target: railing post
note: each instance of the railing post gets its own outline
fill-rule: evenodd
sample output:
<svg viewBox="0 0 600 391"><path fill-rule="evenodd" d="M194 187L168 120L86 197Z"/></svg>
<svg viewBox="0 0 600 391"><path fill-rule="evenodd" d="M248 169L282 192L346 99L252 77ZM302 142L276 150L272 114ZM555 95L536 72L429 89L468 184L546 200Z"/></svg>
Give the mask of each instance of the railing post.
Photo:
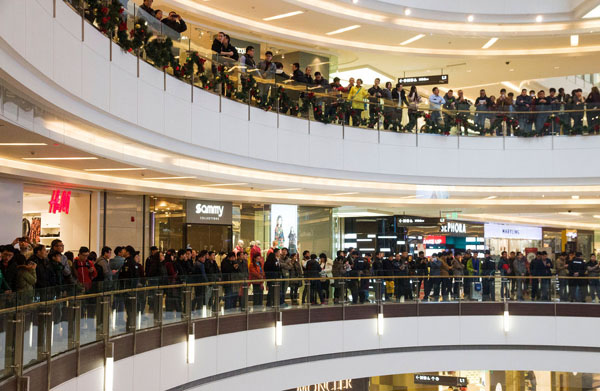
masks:
<svg viewBox="0 0 600 391"><path fill-rule="evenodd" d="M73 346L76 351L77 360L76 367L76 373L78 377L80 374L80 340L81 324L80 326L81 318L81 303L75 300L72 310L73 318L69 325L73 324L73 340ZM96 314L99 315L99 313Z"/></svg>
<svg viewBox="0 0 600 391"><path fill-rule="evenodd" d="M53 340L52 335L53 335L52 306L48 305L44 314L46 319L45 320L45 345L46 365L47 370L46 376L47 390L50 391L51 385L51 376L52 372L51 369L52 365L51 361L52 355L52 344Z"/></svg>
<svg viewBox="0 0 600 391"><path fill-rule="evenodd" d="M187 320L191 319L192 305L192 288L188 286L186 286L183 290L184 301L183 306L182 320Z"/></svg>
<svg viewBox="0 0 600 391"><path fill-rule="evenodd" d="M130 292L127 297L127 301L126 305L127 307L126 311L127 315L127 323L126 332L135 332L136 328L137 308L137 296L134 292Z"/></svg>
<svg viewBox="0 0 600 391"><path fill-rule="evenodd" d="M154 326L158 326L162 325L163 311L163 291L159 291L155 293L153 313L154 313Z"/></svg>
<svg viewBox="0 0 600 391"><path fill-rule="evenodd" d="M12 341L14 348L13 361L12 365L14 374L17 378L21 378L23 372L24 330L25 313L21 310L17 310L14 315L14 319L12 320L13 326L9 328L6 337L7 345ZM11 336L10 330L13 332Z"/></svg>
<svg viewBox="0 0 600 391"><path fill-rule="evenodd" d="M279 311L280 307L281 293L281 286L279 282L275 282L273 286L273 297L272 295L273 304L275 311Z"/></svg>
<svg viewBox="0 0 600 391"><path fill-rule="evenodd" d="M82 1L81 16L81 40L83 43L85 36L85 15L86 1ZM54 2L54 17L56 17L56 5Z"/></svg>

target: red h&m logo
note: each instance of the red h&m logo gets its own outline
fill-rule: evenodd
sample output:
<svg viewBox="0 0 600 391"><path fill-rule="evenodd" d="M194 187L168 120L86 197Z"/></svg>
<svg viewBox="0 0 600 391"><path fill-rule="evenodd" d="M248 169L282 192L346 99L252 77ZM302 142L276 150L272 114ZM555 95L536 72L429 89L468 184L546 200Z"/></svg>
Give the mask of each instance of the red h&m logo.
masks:
<svg viewBox="0 0 600 391"><path fill-rule="evenodd" d="M49 213L54 213L54 214L63 212L68 215L70 205L71 191L67 191L53 190L52 196L49 202Z"/></svg>

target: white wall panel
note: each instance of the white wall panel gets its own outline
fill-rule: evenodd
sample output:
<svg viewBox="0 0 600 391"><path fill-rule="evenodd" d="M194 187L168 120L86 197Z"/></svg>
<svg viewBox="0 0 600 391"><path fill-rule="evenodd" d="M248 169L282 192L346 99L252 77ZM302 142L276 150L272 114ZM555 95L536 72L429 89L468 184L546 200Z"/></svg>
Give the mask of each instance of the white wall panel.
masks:
<svg viewBox="0 0 600 391"><path fill-rule="evenodd" d="M338 139L318 136L312 134L309 140L310 144L309 149L310 149L309 164L313 167L319 167L339 170L343 169L344 157L344 152L343 147L344 143L342 139Z"/></svg>
<svg viewBox="0 0 600 391"><path fill-rule="evenodd" d="M134 383L135 377L131 375L134 374L134 361L135 357L129 357L119 361L119 365L115 365L114 372L114 378L119 380L118 382L114 382L113 387L113 391L130 391L134 389Z"/></svg>
<svg viewBox="0 0 600 391"><path fill-rule="evenodd" d="M27 46L26 50L27 56L27 60L35 67L47 77L52 77L53 73L53 62L48 60L52 58L53 31L52 11L48 12L38 1L33 0L29 0L26 5L27 19L20 22L26 22L27 26Z"/></svg>
<svg viewBox="0 0 600 391"><path fill-rule="evenodd" d="M379 145L370 141L364 143L357 141L349 141L347 138L344 144L344 169L351 171L374 172L378 171L379 165L378 157L379 149Z"/></svg>
<svg viewBox="0 0 600 391"><path fill-rule="evenodd" d="M191 104L190 100L181 99L169 94L165 94L165 108L164 106L165 114L164 124L165 134L171 137L190 142L192 141L192 127Z"/></svg>
<svg viewBox="0 0 600 391"><path fill-rule="evenodd" d="M55 23L60 25L71 35L81 40L81 15L74 11L66 2L62 1L56 1L56 14Z"/></svg>
<svg viewBox="0 0 600 391"><path fill-rule="evenodd" d="M160 91L159 95L164 95L165 83L166 79L163 71L156 68L150 64L140 60L139 65L139 79L150 85ZM130 58L134 56L129 55Z"/></svg>
<svg viewBox="0 0 600 391"><path fill-rule="evenodd" d="M228 152L234 154L245 156L249 156L249 140L248 123L247 119L240 119L230 116L221 115L220 122L220 149Z"/></svg>
<svg viewBox="0 0 600 391"><path fill-rule="evenodd" d="M0 34L4 40L16 50L22 57L26 57L27 34L27 12L28 2L9 0L1 0L0 4L2 12L0 12Z"/></svg>
<svg viewBox="0 0 600 391"><path fill-rule="evenodd" d="M224 118L233 118L241 120L248 121L248 110L247 105L242 104L231 100L226 98L221 98L221 112Z"/></svg>
<svg viewBox="0 0 600 391"><path fill-rule="evenodd" d="M188 366L188 378L195 379L206 377L213 375L217 373L217 361L212 353L216 351L217 347L217 337L208 337L195 340L195 360L194 364Z"/></svg>
<svg viewBox="0 0 600 391"><path fill-rule="evenodd" d="M165 120L164 116L165 106L164 100L166 95L162 93L162 88L158 88L145 81L140 78L138 81L138 107L137 105L138 121L139 125L152 130L158 133L164 133L164 128Z"/></svg>
<svg viewBox="0 0 600 391"><path fill-rule="evenodd" d="M206 352L214 359L216 355L216 373L233 370L245 367L247 364L246 337L245 333L234 333L230 334L220 335L217 337L216 350L216 354L212 352Z"/></svg>
<svg viewBox="0 0 600 391"><path fill-rule="evenodd" d="M290 116L280 115L279 120L279 125L280 129L282 129L293 132L301 134L308 134L308 122L305 118L301 118Z"/></svg>
<svg viewBox="0 0 600 391"><path fill-rule="evenodd" d="M270 111L265 111L265 110L253 107L250 107L250 122L261 124L269 127L276 128L277 126L277 113Z"/></svg>
<svg viewBox="0 0 600 391"><path fill-rule="evenodd" d="M195 102L192 105L192 143L206 148L215 149L219 149L220 145L220 127L219 114L216 112L207 110L203 108Z"/></svg>
<svg viewBox="0 0 600 391"><path fill-rule="evenodd" d="M304 342L308 344L310 355L318 355L344 351L344 338L343 325L339 322L325 322L319 323L309 324L309 340Z"/></svg>
<svg viewBox="0 0 600 391"><path fill-rule="evenodd" d="M87 45L82 46L83 54L82 62L84 71L82 74L82 98L105 111L109 112L110 94L110 64L98 54L90 49Z"/></svg>
<svg viewBox="0 0 600 391"><path fill-rule="evenodd" d="M135 76L121 70L121 68L112 63L111 64L110 75L111 79L110 100L110 112L115 115L125 120L133 123L137 123L138 111L138 92L137 88L138 80Z"/></svg>
<svg viewBox="0 0 600 391"><path fill-rule="evenodd" d="M122 50L119 46L112 42L112 58L111 65L115 65L122 71L137 78L137 57L127 52ZM94 28L90 33L86 39L86 42L90 42L93 36L94 41L97 41L101 48L105 47L108 52L109 46L107 42L105 41L107 38L96 30ZM155 79L158 78L162 78L162 72L155 69L153 73ZM147 63L142 65L143 61L140 61L140 75L143 69L149 70L145 66L150 67ZM113 85L113 88L120 89L126 86ZM162 89L163 88L163 84L157 82L158 87ZM99 52L100 54L104 51L100 48Z"/></svg>
<svg viewBox="0 0 600 391"><path fill-rule="evenodd" d="M162 348L161 347L160 362L160 389L163 390L171 388L182 383L180 379L186 379L188 374L186 359L187 346L186 343L180 343Z"/></svg>
<svg viewBox="0 0 600 391"><path fill-rule="evenodd" d="M87 47L92 50L102 58L107 61L110 60L110 47L109 43L110 41L108 37L98 31L95 27L88 23L84 23L84 40L83 44ZM117 46L113 44L113 59L119 57L118 52L126 53L128 57L131 57L131 54L125 52Z"/></svg>
<svg viewBox="0 0 600 391"><path fill-rule="evenodd" d="M247 344L246 353L246 361L247 365L258 365L275 361L277 358L275 342L275 328L272 327L248 331L246 339Z"/></svg>
<svg viewBox="0 0 600 391"><path fill-rule="evenodd" d="M289 343L286 342L300 340L309 341L309 324L301 324L299 325L285 326L282 333L283 339L283 344L276 347L277 360L284 360L311 355L310 354L309 345L308 343L301 344ZM285 317L285 313L283 313L283 317Z"/></svg>
<svg viewBox="0 0 600 391"><path fill-rule="evenodd" d="M278 141L279 161L284 163L308 166L310 154L309 147L309 135L305 133L283 130L280 128L278 132Z"/></svg>
<svg viewBox="0 0 600 391"><path fill-rule="evenodd" d="M137 391L158 391L160 388L160 378L161 372L156 370L148 370L154 366L156 362L160 362L161 351L157 349L133 356L133 371L131 375L133 386L130 390Z"/></svg>
<svg viewBox="0 0 600 391"><path fill-rule="evenodd" d="M278 130L274 127L266 126L258 123L248 122L249 156L255 158L268 160L277 159L278 154L283 153L287 153L287 151L278 151L277 144Z"/></svg>
<svg viewBox="0 0 600 391"><path fill-rule="evenodd" d="M43 7L46 12L50 15L52 15L53 11L53 0L35 0L39 5Z"/></svg>
<svg viewBox="0 0 600 391"><path fill-rule="evenodd" d="M54 75L53 80L59 85L76 96L80 96L81 92L81 84L83 68L82 67L82 46L80 38L76 38L66 29L62 25L55 23L53 33L53 67Z"/></svg>

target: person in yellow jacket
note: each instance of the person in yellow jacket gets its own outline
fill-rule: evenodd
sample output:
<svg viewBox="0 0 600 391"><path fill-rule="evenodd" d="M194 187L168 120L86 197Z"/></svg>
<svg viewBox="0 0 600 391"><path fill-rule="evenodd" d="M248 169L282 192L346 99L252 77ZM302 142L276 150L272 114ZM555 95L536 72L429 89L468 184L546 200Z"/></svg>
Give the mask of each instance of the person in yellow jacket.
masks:
<svg viewBox="0 0 600 391"><path fill-rule="evenodd" d="M362 112L366 107L365 100L369 95L368 90L362 87L363 82L362 79L357 79L356 84L351 88L349 92L348 99L352 101L352 112L351 110L352 125L356 127L360 125L360 120Z"/></svg>

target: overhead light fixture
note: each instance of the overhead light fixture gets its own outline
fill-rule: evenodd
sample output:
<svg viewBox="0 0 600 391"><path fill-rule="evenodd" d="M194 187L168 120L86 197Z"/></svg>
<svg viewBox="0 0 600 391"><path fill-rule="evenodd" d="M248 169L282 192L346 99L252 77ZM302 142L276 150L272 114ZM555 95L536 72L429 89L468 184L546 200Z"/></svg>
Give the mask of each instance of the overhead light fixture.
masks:
<svg viewBox="0 0 600 391"><path fill-rule="evenodd" d="M412 14L412 10L409 8L405 8L404 13L405 16L410 16Z"/></svg>
<svg viewBox="0 0 600 391"><path fill-rule="evenodd" d="M404 41L405 42L400 43L401 46L404 46L414 42L426 36L424 35L426 34L419 34L411 38Z"/></svg>
<svg viewBox="0 0 600 391"><path fill-rule="evenodd" d="M360 194L357 192L347 192L345 193L341 193L327 194L331 196L336 196L351 195Z"/></svg>
<svg viewBox="0 0 600 391"><path fill-rule="evenodd" d="M145 178L142 179L146 180L168 180L187 179L196 179L196 177L192 176L184 176L176 177L178 176L174 176L172 177L159 177Z"/></svg>
<svg viewBox="0 0 600 391"><path fill-rule="evenodd" d="M43 158L39 157L41 158L23 158L23 160L34 161L59 161L78 160L96 160L99 158L95 157L47 157Z"/></svg>
<svg viewBox="0 0 600 391"><path fill-rule="evenodd" d="M354 4L357 4L358 2L358 0L352 0L353 5Z"/></svg>
<svg viewBox="0 0 600 391"><path fill-rule="evenodd" d="M482 46L482 49L487 49L493 45L498 41L498 38L496 37L492 37L487 43Z"/></svg>
<svg viewBox="0 0 600 391"><path fill-rule="evenodd" d="M593 215L594 218L599 219L600 219L600 215Z"/></svg>
<svg viewBox="0 0 600 391"><path fill-rule="evenodd" d="M537 23L541 23L543 20L543 16L541 15L537 15L535 20L536 20Z"/></svg>
<svg viewBox="0 0 600 391"><path fill-rule="evenodd" d="M48 144L44 143L0 143L0 146L45 146Z"/></svg>
<svg viewBox="0 0 600 391"><path fill-rule="evenodd" d="M362 27L359 25L353 25L351 26L350 26L336 30L326 33L326 35L334 35L349 31Z"/></svg>
<svg viewBox="0 0 600 391"><path fill-rule="evenodd" d="M216 184L212 184L204 185L202 186L210 187L227 186L237 186L246 185L249 183L218 183Z"/></svg>
<svg viewBox="0 0 600 391"><path fill-rule="evenodd" d="M570 45L573 46L578 46L579 44L579 35L574 34L576 35L570 35Z"/></svg>
<svg viewBox="0 0 600 391"><path fill-rule="evenodd" d="M286 191L290 191L303 190L300 188L284 188L282 189L274 189L264 190L264 192L271 192Z"/></svg>
<svg viewBox="0 0 600 391"><path fill-rule="evenodd" d="M581 213L577 212L568 211L566 212L559 212L557 213L561 215L576 216L581 216Z"/></svg>
<svg viewBox="0 0 600 391"><path fill-rule="evenodd" d="M595 7L583 16L582 18L586 19L591 18L596 18L600 17L600 5L599 5Z"/></svg>
<svg viewBox="0 0 600 391"><path fill-rule="evenodd" d="M575 200L581 199L580 198L580 196L578 195L572 195L571 198Z"/></svg>
<svg viewBox="0 0 600 391"><path fill-rule="evenodd" d="M134 167L130 168L106 168L88 169L84 169L84 171L91 172L103 172L122 171L141 171L146 170L146 168Z"/></svg>
<svg viewBox="0 0 600 391"><path fill-rule="evenodd" d="M297 10L299 11L295 11L278 15L272 16L271 17L263 18L264 21L269 21L281 19L305 13L303 12L305 11Z"/></svg>
<svg viewBox="0 0 600 391"><path fill-rule="evenodd" d="M474 20L474 15L470 15L467 17L467 21L469 22L473 22Z"/></svg>
<svg viewBox="0 0 600 391"><path fill-rule="evenodd" d="M497 198L497 196L490 196L485 198L486 199L488 199L489 200Z"/></svg>

